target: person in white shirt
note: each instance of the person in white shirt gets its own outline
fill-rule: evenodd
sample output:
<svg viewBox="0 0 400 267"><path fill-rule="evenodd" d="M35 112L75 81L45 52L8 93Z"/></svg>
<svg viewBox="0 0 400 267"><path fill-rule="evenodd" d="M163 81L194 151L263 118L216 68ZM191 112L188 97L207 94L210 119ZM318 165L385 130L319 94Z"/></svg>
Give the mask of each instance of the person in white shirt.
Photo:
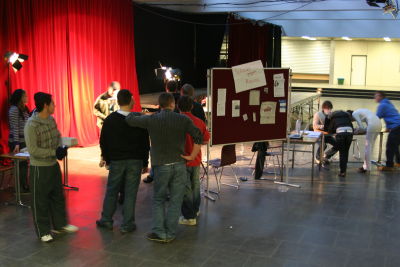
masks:
<svg viewBox="0 0 400 267"><path fill-rule="evenodd" d="M325 120L328 115L332 113L333 106L331 101L324 101L322 105L322 110L315 113L313 119L313 130L316 131L324 132L324 130ZM332 148L328 150L325 154L324 164L328 164L330 162L328 161L337 151L335 148L335 139L331 136L325 136L324 142L325 144L323 149L326 150L327 146L327 144L331 144ZM321 153L320 152L321 147L320 146L317 150L316 157L316 161L319 163L321 159L320 158Z"/></svg>
<svg viewBox="0 0 400 267"><path fill-rule="evenodd" d="M348 111L352 116L353 120L357 122L358 127L355 132L357 134L366 133L365 149L365 153L364 162L363 166L359 168L359 173L364 173L371 170L371 155L373 151L374 145L377 137L382 128L381 122L377 115L373 112L367 109L358 109L354 111Z"/></svg>

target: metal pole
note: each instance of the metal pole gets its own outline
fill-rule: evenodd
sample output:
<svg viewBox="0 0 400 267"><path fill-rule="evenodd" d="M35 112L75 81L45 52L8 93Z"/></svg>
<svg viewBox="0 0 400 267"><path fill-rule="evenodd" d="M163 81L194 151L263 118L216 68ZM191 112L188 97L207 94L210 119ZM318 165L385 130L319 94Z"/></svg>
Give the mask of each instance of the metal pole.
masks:
<svg viewBox="0 0 400 267"><path fill-rule="evenodd" d="M210 103L211 99L210 95L211 91L211 71L213 70L208 69L207 72L207 102L206 100L207 108L207 114L209 115L207 119L208 130L210 130L211 136L210 140L207 144L207 151L206 149L207 155L206 174L206 192L204 195L204 197L212 201L215 201L215 199L209 195L209 170L210 150L210 142L212 142L212 131L211 127L212 113L210 110Z"/></svg>

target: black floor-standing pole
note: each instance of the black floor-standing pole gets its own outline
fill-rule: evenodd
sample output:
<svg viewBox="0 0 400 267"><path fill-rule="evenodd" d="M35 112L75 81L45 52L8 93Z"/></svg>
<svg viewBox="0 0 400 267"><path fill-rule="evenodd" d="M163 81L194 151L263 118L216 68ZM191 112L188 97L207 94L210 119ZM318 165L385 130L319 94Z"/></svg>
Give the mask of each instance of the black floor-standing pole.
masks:
<svg viewBox="0 0 400 267"><path fill-rule="evenodd" d="M10 65L7 61L8 73L7 88L8 99L7 99L9 103L11 96L11 78L10 69Z"/></svg>

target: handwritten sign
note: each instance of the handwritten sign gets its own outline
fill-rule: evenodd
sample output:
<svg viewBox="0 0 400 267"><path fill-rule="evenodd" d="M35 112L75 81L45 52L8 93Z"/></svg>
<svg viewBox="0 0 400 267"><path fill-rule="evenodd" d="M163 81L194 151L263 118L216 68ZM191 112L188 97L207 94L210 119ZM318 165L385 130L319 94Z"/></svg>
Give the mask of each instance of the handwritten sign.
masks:
<svg viewBox="0 0 400 267"><path fill-rule="evenodd" d="M256 88L266 85L266 80L264 71L263 66L261 60L252 62L232 67L232 71L235 84L235 89L236 93L238 93Z"/></svg>

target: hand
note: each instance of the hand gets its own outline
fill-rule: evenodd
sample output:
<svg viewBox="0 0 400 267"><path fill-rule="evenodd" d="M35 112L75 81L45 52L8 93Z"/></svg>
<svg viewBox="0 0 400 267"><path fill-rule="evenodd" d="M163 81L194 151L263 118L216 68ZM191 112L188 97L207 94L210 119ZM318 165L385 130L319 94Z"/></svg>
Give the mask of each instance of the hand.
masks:
<svg viewBox="0 0 400 267"><path fill-rule="evenodd" d="M181 155L181 157L188 161L191 161L195 159L196 158L190 155Z"/></svg>
<svg viewBox="0 0 400 267"><path fill-rule="evenodd" d="M16 145L13 151L13 153L19 153L20 151L20 145Z"/></svg>
<svg viewBox="0 0 400 267"><path fill-rule="evenodd" d="M142 174L148 173L149 172L149 168L148 167L144 167L143 169L142 167Z"/></svg>
<svg viewBox="0 0 400 267"><path fill-rule="evenodd" d="M56 150L56 157L58 160L62 160L63 158L67 156L68 153L67 152L68 147L64 146L62 147L58 147Z"/></svg>
<svg viewBox="0 0 400 267"><path fill-rule="evenodd" d="M101 159L99 163L99 167L101 168L105 166L106 165L106 161L102 159Z"/></svg>

